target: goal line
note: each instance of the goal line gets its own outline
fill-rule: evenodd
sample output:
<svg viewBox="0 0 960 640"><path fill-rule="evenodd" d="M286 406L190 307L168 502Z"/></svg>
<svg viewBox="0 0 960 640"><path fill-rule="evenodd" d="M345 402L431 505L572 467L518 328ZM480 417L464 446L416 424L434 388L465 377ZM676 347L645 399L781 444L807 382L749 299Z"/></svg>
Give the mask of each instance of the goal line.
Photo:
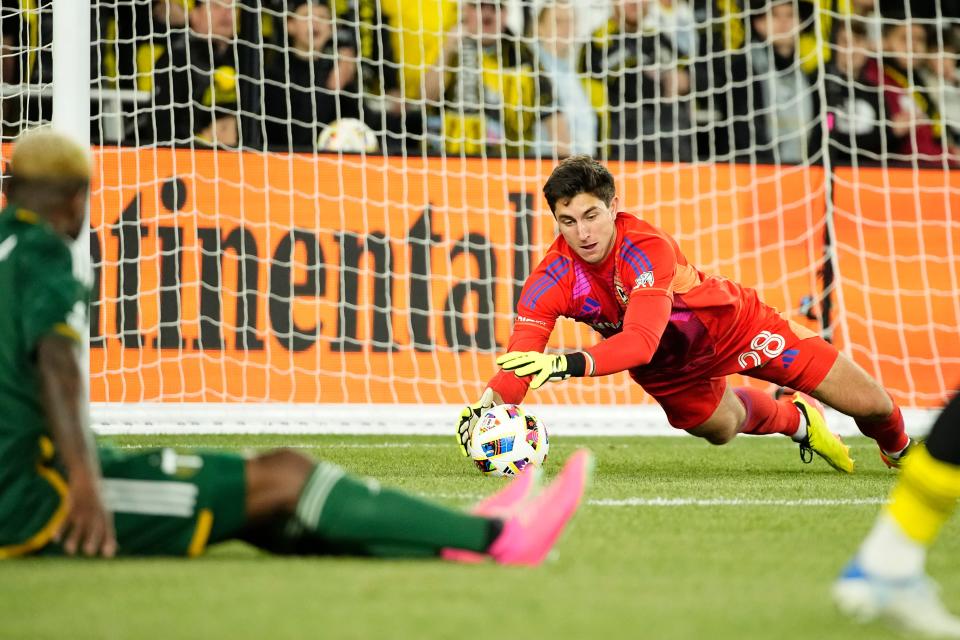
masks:
<svg viewBox="0 0 960 640"><path fill-rule="evenodd" d="M260 434L351 434L374 435L452 435L461 406L445 404L365 404L345 404L161 403L93 403L91 409L92 426L99 435ZM528 405L527 408L542 419L552 434L562 435L631 436L660 436L683 435L682 431L670 427L661 409L656 405L599 406ZM928 431L937 413L933 410L903 409L908 433L917 437ZM831 428L842 435L858 435L858 431L853 420L829 410L827 417Z"/></svg>

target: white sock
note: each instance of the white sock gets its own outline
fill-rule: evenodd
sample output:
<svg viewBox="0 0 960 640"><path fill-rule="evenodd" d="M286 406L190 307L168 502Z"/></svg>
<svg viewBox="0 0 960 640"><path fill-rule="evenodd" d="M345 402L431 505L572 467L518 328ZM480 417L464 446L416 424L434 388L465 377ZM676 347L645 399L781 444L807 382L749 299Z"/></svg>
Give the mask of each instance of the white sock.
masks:
<svg viewBox="0 0 960 640"><path fill-rule="evenodd" d="M808 433L806 417L798 405L794 405L800 417L798 430L790 438L795 442L801 442L806 438Z"/></svg>
<svg viewBox="0 0 960 640"><path fill-rule="evenodd" d="M907 536L893 517L884 511L879 517L873 528L861 546L858 556L862 567L867 574L889 579L911 578L925 571L926 547Z"/></svg>

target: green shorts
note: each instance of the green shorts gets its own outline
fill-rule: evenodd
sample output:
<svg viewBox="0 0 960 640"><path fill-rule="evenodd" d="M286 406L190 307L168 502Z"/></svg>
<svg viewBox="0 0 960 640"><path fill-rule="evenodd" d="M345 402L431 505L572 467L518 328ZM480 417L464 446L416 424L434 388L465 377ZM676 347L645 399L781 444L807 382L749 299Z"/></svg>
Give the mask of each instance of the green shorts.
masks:
<svg viewBox="0 0 960 640"><path fill-rule="evenodd" d="M240 455L226 453L187 453L166 449L151 450L134 454L125 454L109 448L101 448L99 452L103 477L102 496L108 509L113 512L118 545L118 555L127 556L161 555L174 556L197 556L209 545L236 537L245 525L245 461ZM63 553L58 544L52 542L39 553L57 555Z"/></svg>

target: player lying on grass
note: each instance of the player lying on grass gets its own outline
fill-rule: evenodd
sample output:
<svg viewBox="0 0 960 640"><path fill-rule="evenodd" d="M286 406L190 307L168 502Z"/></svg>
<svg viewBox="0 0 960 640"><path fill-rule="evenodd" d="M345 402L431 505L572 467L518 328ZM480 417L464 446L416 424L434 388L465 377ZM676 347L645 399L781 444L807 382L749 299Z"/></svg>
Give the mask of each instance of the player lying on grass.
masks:
<svg viewBox="0 0 960 640"><path fill-rule="evenodd" d="M720 446L740 434L784 434L799 443L801 458L808 463L816 452L837 470L849 473L855 468L847 447L829 431L818 404L800 394L779 401L750 387L729 388L724 377L739 373L807 393L855 419L861 431L878 442L884 462L895 467L910 445L899 409L883 388L857 365L811 331L787 319L758 298L757 292L722 277L704 274L689 263L671 236L629 213L620 212L612 175L604 166L586 156L572 156L557 165L542 190L561 232L523 288L507 353L496 360L504 369L491 379L480 400L462 410L457 435L465 454L471 431L483 409L497 403L520 403L531 385L535 390L548 381L585 376L601 376L626 371L661 405L671 425ZM605 338L585 351L558 355L542 354L557 319L562 316L588 324Z"/></svg>
<svg viewBox="0 0 960 640"><path fill-rule="evenodd" d="M241 538L268 550L284 553L432 557L469 561L490 557L499 563L535 565L541 562L578 506L591 468L591 457L584 449L574 454L552 484L533 497L534 476L527 473L467 515L346 474L339 468L284 449L247 459L231 454L178 455L168 448L130 456L94 447L85 427L86 402L75 350L83 329L87 300L86 288L74 279L67 240L82 233L90 172L87 155L79 146L51 131L29 133L15 145L6 184L9 205L0 214L0 548L0 558L30 554L141 555L199 555L208 544Z"/></svg>
<svg viewBox="0 0 960 640"><path fill-rule="evenodd" d="M940 600L936 586L926 574L926 552L951 514L955 511L960 494L960 395L956 395L937 419L924 446L917 447L904 462L903 472L891 494L891 501L882 511L876 523L857 553L834 586L834 598L841 610L863 622L882 616L914 636L960 638L960 619L948 612Z"/></svg>

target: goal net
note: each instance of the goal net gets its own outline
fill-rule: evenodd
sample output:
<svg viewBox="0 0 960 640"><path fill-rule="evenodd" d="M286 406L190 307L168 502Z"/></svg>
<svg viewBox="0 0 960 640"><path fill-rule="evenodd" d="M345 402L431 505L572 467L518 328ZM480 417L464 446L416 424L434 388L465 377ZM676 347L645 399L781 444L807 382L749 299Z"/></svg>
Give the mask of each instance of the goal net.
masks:
<svg viewBox="0 0 960 640"><path fill-rule="evenodd" d="M557 232L539 189L560 156L586 152L609 163L624 207L672 233L693 265L755 287L765 301L827 338L877 378L908 411L909 428L918 428L960 381L960 174L953 172L960 126L959 21L947 2L919 12L908 3L712 0L480 0L93 0L90 73L94 175L89 246L94 272L90 333L90 384L96 424L104 431L422 431L448 433L461 405L478 397L507 342L522 284ZM3 2L3 133L6 140L49 118L52 1ZM553 384L527 396L548 425L572 432L670 433L661 411L624 375ZM554 333L550 348L573 351L598 340L587 328L564 321Z"/></svg>

